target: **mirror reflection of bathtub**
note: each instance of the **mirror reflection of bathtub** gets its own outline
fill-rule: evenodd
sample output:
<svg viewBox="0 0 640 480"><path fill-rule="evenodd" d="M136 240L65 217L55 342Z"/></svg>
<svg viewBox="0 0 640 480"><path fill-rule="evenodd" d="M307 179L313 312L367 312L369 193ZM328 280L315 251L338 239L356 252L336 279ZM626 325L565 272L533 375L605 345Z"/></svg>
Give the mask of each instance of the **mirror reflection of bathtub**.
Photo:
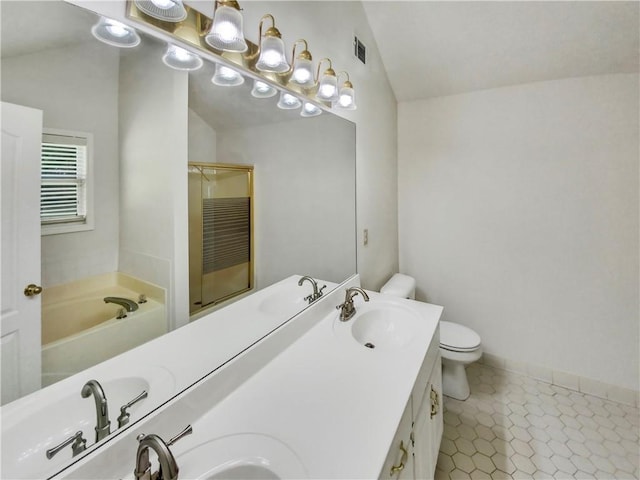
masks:
<svg viewBox="0 0 640 480"><path fill-rule="evenodd" d="M42 387L47 386L161 335L167 332L167 321L164 289L118 272L96 276L49 288L43 292L42 315ZM145 302L138 304L138 309L132 312L125 312L126 316L118 318L123 307L117 304L104 302L104 297L120 297L138 302L140 295L144 295Z"/></svg>

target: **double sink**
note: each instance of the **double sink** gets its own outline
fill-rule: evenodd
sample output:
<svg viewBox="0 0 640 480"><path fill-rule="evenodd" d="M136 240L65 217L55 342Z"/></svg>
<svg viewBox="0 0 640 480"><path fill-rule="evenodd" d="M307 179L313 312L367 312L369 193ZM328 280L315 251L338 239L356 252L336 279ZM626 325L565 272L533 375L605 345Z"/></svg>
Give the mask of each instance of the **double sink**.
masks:
<svg viewBox="0 0 640 480"><path fill-rule="evenodd" d="M411 302L370 292L368 303L360 296L353 299L356 312L348 321L342 321L336 308L343 300L347 289L360 283L356 276L334 289L232 362L180 394L175 399L111 441L93 455L85 457L61 473L60 478L113 478L134 479L134 464L141 434L157 434L166 440L190 423L194 432L169 447L179 469L178 477L192 479L252 479L377 477L432 336L441 310L422 311ZM297 291L286 292L278 291L259 304L262 311L281 312L300 307ZM377 437L361 441L362 434L371 418L375 418ZM152 455L150 474L158 470L158 460ZM237 385L230 387L231 378L242 377Z"/></svg>

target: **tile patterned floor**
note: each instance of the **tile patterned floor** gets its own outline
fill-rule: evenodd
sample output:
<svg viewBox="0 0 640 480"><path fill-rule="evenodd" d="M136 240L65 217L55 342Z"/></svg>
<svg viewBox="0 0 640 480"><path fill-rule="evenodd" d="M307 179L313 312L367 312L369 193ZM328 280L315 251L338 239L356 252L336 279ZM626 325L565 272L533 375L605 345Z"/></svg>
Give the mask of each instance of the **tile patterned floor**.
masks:
<svg viewBox="0 0 640 480"><path fill-rule="evenodd" d="M448 479L638 479L640 475L639 465L640 451L639 435L640 425L638 408L615 403L481 364L472 364L466 369L472 391L470 398L463 402L445 397L444 432L435 476L435 480Z"/></svg>

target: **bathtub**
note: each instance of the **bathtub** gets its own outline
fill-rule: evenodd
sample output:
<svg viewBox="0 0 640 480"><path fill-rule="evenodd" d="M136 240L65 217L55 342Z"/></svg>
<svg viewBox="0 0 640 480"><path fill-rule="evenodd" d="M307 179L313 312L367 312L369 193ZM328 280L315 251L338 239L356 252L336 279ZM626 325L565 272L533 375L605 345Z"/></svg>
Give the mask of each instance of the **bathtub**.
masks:
<svg viewBox="0 0 640 480"><path fill-rule="evenodd" d="M119 273L114 273L90 278L64 285L47 288L43 291L42 316L42 387L47 386L157 337L167 332L167 323L163 289ZM106 304L103 299L108 296L121 297L136 301L142 292L147 296L147 302L140 304L136 312L126 312L126 318L116 319L121 306L113 303Z"/></svg>

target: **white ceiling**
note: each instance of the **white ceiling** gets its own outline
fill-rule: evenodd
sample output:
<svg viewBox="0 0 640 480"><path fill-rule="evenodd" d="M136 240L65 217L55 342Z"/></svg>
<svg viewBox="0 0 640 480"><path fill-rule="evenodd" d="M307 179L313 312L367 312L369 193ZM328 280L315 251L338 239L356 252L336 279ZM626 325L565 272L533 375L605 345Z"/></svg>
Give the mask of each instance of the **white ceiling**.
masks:
<svg viewBox="0 0 640 480"><path fill-rule="evenodd" d="M393 90L398 101L406 101L546 80L611 73L639 72L639 25L640 3L636 1L577 1L555 2L519 1L499 2L471 1L365 1L363 4Z"/></svg>

